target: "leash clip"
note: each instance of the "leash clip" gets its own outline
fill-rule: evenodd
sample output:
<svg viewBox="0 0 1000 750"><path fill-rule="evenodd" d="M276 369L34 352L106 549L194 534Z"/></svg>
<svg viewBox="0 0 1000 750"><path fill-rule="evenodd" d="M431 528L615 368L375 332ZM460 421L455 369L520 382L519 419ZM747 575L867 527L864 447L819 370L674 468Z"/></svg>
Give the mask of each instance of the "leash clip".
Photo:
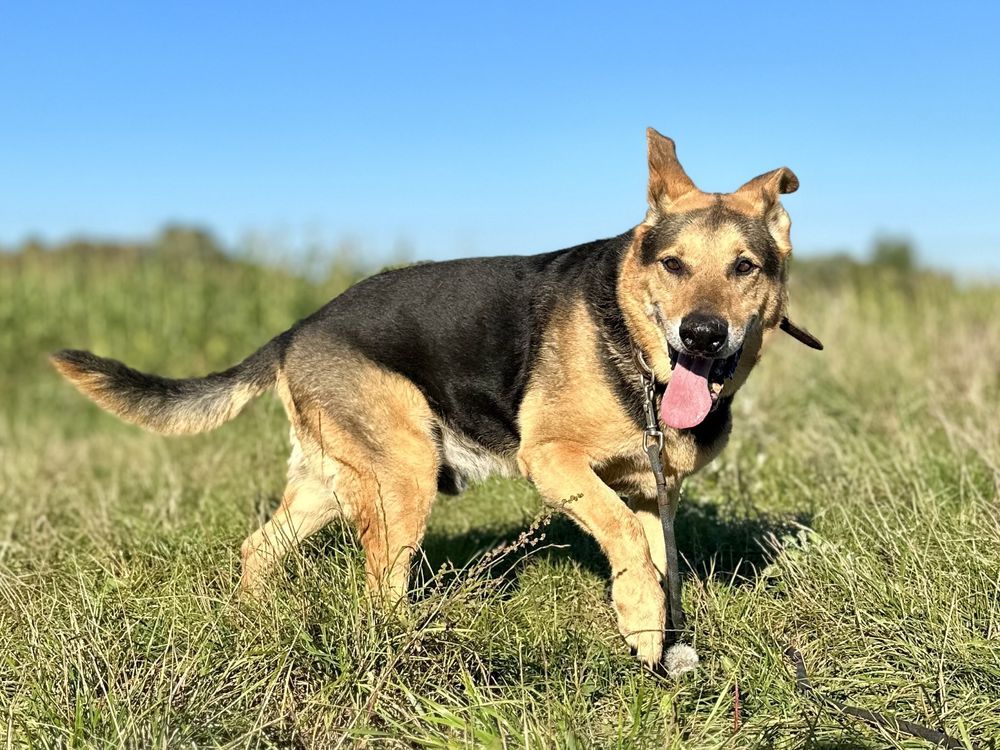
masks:
<svg viewBox="0 0 1000 750"><path fill-rule="evenodd" d="M645 428L643 435L643 447L646 451L650 446L655 444L660 451L662 451L664 444L664 435L662 431L657 429Z"/></svg>
<svg viewBox="0 0 1000 750"><path fill-rule="evenodd" d="M654 374L640 351L636 348L634 354L639 371L640 381L643 393L643 410L645 422L645 427L643 435L643 446L644 450L655 444L661 451L664 444L664 434L660 428L656 412L656 396Z"/></svg>

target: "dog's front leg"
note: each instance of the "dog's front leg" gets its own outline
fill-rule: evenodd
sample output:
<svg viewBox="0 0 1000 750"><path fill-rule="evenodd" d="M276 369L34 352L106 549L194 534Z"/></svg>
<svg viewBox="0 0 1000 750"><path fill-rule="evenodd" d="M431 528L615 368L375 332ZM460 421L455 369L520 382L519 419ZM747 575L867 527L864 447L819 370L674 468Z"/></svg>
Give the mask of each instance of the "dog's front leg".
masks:
<svg viewBox="0 0 1000 750"><path fill-rule="evenodd" d="M577 445L551 442L522 448L519 455L519 465L546 500L562 509L597 540L609 560L613 575L612 594L620 632L645 665L652 666L660 660L663 646L665 618L665 598L659 582L659 575L651 559L646 537L637 517L597 475L591 467L590 459Z"/></svg>
<svg viewBox="0 0 1000 750"><path fill-rule="evenodd" d="M652 562L661 580L666 581L667 563L667 556L664 539L664 535L658 503L656 497L641 496L629 497L629 505L635 514L644 532L645 538L649 547ZM679 485L671 487L671 511L675 516L679 495Z"/></svg>

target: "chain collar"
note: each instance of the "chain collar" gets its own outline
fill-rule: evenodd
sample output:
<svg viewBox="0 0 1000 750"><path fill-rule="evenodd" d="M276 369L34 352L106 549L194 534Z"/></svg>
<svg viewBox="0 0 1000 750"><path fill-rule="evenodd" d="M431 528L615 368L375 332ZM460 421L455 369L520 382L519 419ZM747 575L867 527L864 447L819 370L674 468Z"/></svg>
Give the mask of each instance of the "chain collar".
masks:
<svg viewBox="0 0 1000 750"><path fill-rule="evenodd" d="M640 382L643 393L643 408L645 423L643 438L643 449L655 444L661 451L664 443L664 436L659 424L656 405L655 378L653 371L646 362L641 351L637 347L633 347L633 355L639 372Z"/></svg>

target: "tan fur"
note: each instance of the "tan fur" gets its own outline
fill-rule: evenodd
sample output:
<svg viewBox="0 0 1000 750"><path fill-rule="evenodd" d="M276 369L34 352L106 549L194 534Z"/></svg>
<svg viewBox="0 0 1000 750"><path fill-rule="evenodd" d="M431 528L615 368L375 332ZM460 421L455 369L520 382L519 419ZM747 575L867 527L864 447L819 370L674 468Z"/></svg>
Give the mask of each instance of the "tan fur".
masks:
<svg viewBox="0 0 1000 750"><path fill-rule="evenodd" d="M656 661L661 654L664 601L660 582L665 573L666 559L654 484L642 447L642 433L625 415L603 378L597 345L598 333L581 302L558 312L544 344L520 412L522 439L518 460L522 469L548 501L564 506L567 513L596 538L612 565L613 593L620 631L644 662ZM772 279L759 274L734 282L729 271L737 259L750 251L743 236L726 223L716 227L697 221L684 228L669 250L683 260L692 273L675 279L659 263L643 264L640 253L644 235L665 212L692 212L719 204L748 216L768 215L770 229L782 254L790 251L787 216L775 197L780 187L790 186L790 171L780 170L764 175L733 195L704 194L695 187L678 163L672 141L650 130L650 212L634 234L620 272L617 297L630 333L660 382L668 381L672 370L662 321L679 319L689 312L708 310L725 318L732 329L747 331L736 372L723 391L729 396L741 387L759 357L764 332L776 327L785 307L784 274ZM723 444L699 447L689 434L666 430L663 457L675 513L682 480L715 457ZM620 502L618 492L629 494L629 507Z"/></svg>
<svg viewBox="0 0 1000 750"><path fill-rule="evenodd" d="M208 399L178 404L168 415L163 415L150 404L138 404L118 390L105 374L78 367L71 363L52 356L51 361L54 367L82 393L104 409L114 414L126 422L155 429L162 434L175 435L195 434L213 429L235 417L251 400L260 394L262 390L245 383L235 383L222 398L211 397L211 404L205 403Z"/></svg>
<svg viewBox="0 0 1000 750"><path fill-rule="evenodd" d="M595 325L580 301L557 314L557 323L549 330L518 416L522 434L518 461L523 472L549 502L559 505L598 541L610 562L613 578L613 595L620 629L627 642L647 664L657 660L662 650L665 601L642 523L598 473L596 467L619 460L635 462L642 451L642 434L623 412L601 374Z"/></svg>
<svg viewBox="0 0 1000 750"><path fill-rule="evenodd" d="M684 171L677 159L675 145L672 140L651 128L647 129L648 159L650 167L648 186L648 198L651 205L676 205L686 198L699 192L693 183Z"/></svg>
<svg viewBox="0 0 1000 750"><path fill-rule="evenodd" d="M278 392L293 426L293 451L283 502L272 519L243 543L244 569L242 587L250 592L259 589L264 575L291 548L336 518L345 517L354 523L365 551L367 571L372 589L396 600L405 594L411 557L421 542L437 486L438 455L432 432L433 418L429 405L412 382L375 364L358 354L342 350L321 372L311 365L316 353L291 348L278 381Z"/></svg>

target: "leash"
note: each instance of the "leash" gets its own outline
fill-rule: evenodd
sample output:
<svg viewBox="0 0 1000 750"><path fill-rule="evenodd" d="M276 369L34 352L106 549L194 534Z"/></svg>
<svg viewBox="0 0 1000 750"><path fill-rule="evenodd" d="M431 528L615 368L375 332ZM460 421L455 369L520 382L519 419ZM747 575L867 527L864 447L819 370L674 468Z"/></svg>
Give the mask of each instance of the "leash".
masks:
<svg viewBox="0 0 1000 750"><path fill-rule="evenodd" d="M666 481L662 455L664 436L657 417L655 383L653 372L638 349L633 349L643 391L645 427L643 435L643 446L648 458L655 479L657 491L657 501L666 550L666 569L664 579L667 597L667 628L677 639L686 627L686 618L683 610L678 553L670 494Z"/></svg>
<svg viewBox="0 0 1000 750"><path fill-rule="evenodd" d="M686 619L683 609L677 545L669 491L667 486L662 456L664 435L659 426L656 407L655 377L638 349L633 349L644 397L643 409L645 424L642 443L656 481L658 507L663 531L666 553L665 581L667 597L667 629L677 639L686 628ZM832 708L843 715L851 716L874 726L879 726L928 741L939 747L952 748L965 748L970 746L942 732L911 722L846 704L817 692L808 678L803 658L795 647L789 646L784 653L795 669L795 683L798 691L822 707Z"/></svg>
<svg viewBox="0 0 1000 750"><path fill-rule="evenodd" d="M798 691L822 707L831 708L840 713L857 718L871 725L887 728L900 733L923 739L941 747L959 749L969 747L964 743L942 732L911 722L886 716L880 713L852 706L819 693L814 688L808 678L803 658L796 648L789 646L785 652L786 657L790 660L795 670L795 681Z"/></svg>

